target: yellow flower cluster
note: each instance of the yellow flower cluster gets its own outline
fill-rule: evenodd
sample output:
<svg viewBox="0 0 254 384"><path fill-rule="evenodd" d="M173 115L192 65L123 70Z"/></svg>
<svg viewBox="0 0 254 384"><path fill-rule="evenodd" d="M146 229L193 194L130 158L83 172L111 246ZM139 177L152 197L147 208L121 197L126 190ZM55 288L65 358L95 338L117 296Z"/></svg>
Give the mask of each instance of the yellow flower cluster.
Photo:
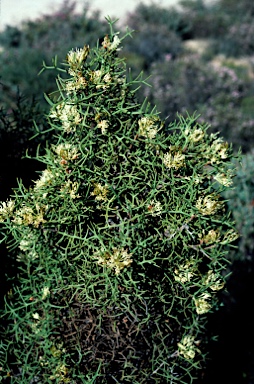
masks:
<svg viewBox="0 0 254 384"><path fill-rule="evenodd" d="M49 116L53 119L58 119L61 121L64 131L68 133L74 132L76 131L76 127L81 123L82 119L80 113L79 113L76 105L62 103L57 105L55 110L51 110L51 112Z"/></svg>
<svg viewBox="0 0 254 384"><path fill-rule="evenodd" d="M185 132L184 132L186 137L187 136L190 142L197 143L201 141L204 138L205 134L204 130L200 128L196 128L193 130L189 129L191 128L186 128Z"/></svg>
<svg viewBox="0 0 254 384"><path fill-rule="evenodd" d="M225 284L220 278L218 274L216 274L211 270L210 269L204 278L204 284L209 287L212 291L217 291L223 289L223 288Z"/></svg>
<svg viewBox="0 0 254 384"><path fill-rule="evenodd" d="M43 216L44 216L46 209L47 211L47 206L43 205L36 204L36 213L31 207L24 205L19 209L19 210L15 212L15 216L14 217L13 222L18 225L32 225L36 228L38 228L40 224L46 222Z"/></svg>
<svg viewBox="0 0 254 384"><path fill-rule="evenodd" d="M210 244L215 243L220 241L220 235L219 231L215 230L212 229L211 231L210 229L206 235L202 234L204 235L199 234L199 236L200 240L206 244Z"/></svg>
<svg viewBox="0 0 254 384"><path fill-rule="evenodd" d="M60 191L62 195L62 197L65 197L66 195L66 193L68 193L72 199L80 198L80 196L81 195L77 194L77 189L78 191L79 186L78 182L73 182L69 180L61 187Z"/></svg>
<svg viewBox="0 0 254 384"><path fill-rule="evenodd" d="M195 274L197 269L194 266L194 260L189 260L187 261L177 269L175 269L174 274L175 281L183 283L189 282L191 279Z"/></svg>
<svg viewBox="0 0 254 384"><path fill-rule="evenodd" d="M82 66L86 59L89 53L89 46L86 46L86 45L81 49L77 49L69 51L67 55L67 61L70 67L69 73L73 76L77 75L79 70L83 67Z"/></svg>
<svg viewBox="0 0 254 384"><path fill-rule="evenodd" d="M5 221L8 217L11 217L15 206L15 204L13 200L8 200L10 201L2 202L1 201L0 212L0 223Z"/></svg>
<svg viewBox="0 0 254 384"><path fill-rule="evenodd" d="M154 216L160 215L162 211L162 206L160 202L153 200L152 199L150 203L147 207L148 210L151 215Z"/></svg>
<svg viewBox="0 0 254 384"><path fill-rule="evenodd" d="M138 133L140 136L144 136L150 139L153 139L156 135L158 131L157 125L156 123L160 120L155 116L151 117L143 117L138 121L139 129Z"/></svg>
<svg viewBox="0 0 254 384"><path fill-rule="evenodd" d="M232 174L229 169L229 171L226 173L219 173L214 176L214 178L216 181L224 186L228 187L232 185L233 183L232 178Z"/></svg>
<svg viewBox="0 0 254 384"><path fill-rule="evenodd" d="M101 129L101 133L104 134L106 134L107 128L109 127L109 123L108 120L102 120L97 123L97 127Z"/></svg>
<svg viewBox="0 0 254 384"><path fill-rule="evenodd" d="M81 77L75 78L72 80L67 81L65 84L65 88L67 95L69 95L74 92L76 92L80 90L82 90L86 88L88 84L86 80L83 76L79 76Z"/></svg>
<svg viewBox="0 0 254 384"><path fill-rule="evenodd" d="M185 166L185 155L178 151L173 154L169 152L164 155L163 162L166 166L166 167L171 168L178 169Z"/></svg>
<svg viewBox="0 0 254 384"><path fill-rule="evenodd" d="M60 144L56 146L52 146L53 149L56 154L63 159L67 161L71 161L76 160L79 156L78 148L68 143L63 143L65 144Z"/></svg>
<svg viewBox="0 0 254 384"><path fill-rule="evenodd" d="M194 358L197 351L198 353L199 351L195 345L195 340L194 336L184 336L181 341L182 342L177 343L178 347L179 354L182 354L184 357L185 358L189 360Z"/></svg>
<svg viewBox="0 0 254 384"><path fill-rule="evenodd" d="M214 214L220 209L223 207L223 202L221 202L217 199L220 197L214 194L210 194L210 195L203 197L198 198L197 202L196 203L196 207L200 212L201 214L206 215L210 215Z"/></svg>
<svg viewBox="0 0 254 384"><path fill-rule="evenodd" d="M100 201L105 201L107 200L108 188L107 184L104 186L103 186L99 183L94 183L94 190L91 194L92 196L96 196L95 199L95 200Z"/></svg>
<svg viewBox="0 0 254 384"><path fill-rule="evenodd" d="M34 190L37 190L46 186L50 184L55 177L51 170L46 169L44 170L43 170L41 175L39 179L35 182Z"/></svg>
<svg viewBox="0 0 254 384"><path fill-rule="evenodd" d="M90 79L95 85L96 83L96 89L101 89L105 90L109 88L110 82L111 84L113 80L110 74L111 73L106 73L101 69L93 71L90 74Z"/></svg>
<svg viewBox="0 0 254 384"><path fill-rule="evenodd" d="M128 252L122 248L122 249L113 248L113 252L101 251L97 252L94 256L97 260L98 265L104 265L113 270L114 270L115 274L119 275L122 269L129 266L133 261L131 258L132 254L128 254Z"/></svg>
<svg viewBox="0 0 254 384"><path fill-rule="evenodd" d="M196 307L196 312L199 314L203 314L208 312L212 307L212 306L208 301L210 298L211 300L211 294L207 293L202 293L198 298L194 298L194 302Z"/></svg>
<svg viewBox="0 0 254 384"><path fill-rule="evenodd" d="M210 147L207 148L205 155L209 160L212 163L210 164L219 163L223 160L224 160L228 158L228 143L223 141L221 138L218 138L214 140Z"/></svg>
<svg viewBox="0 0 254 384"><path fill-rule="evenodd" d="M225 244L235 241L238 237L239 239L239 234L235 231L232 229L228 230L225 234L222 242L220 243Z"/></svg>
<svg viewBox="0 0 254 384"><path fill-rule="evenodd" d="M54 374L49 377L50 380L58 380L56 381L60 384L70 383L71 381L71 379L67 377L68 371L67 366L66 368L65 364L61 364L56 367Z"/></svg>
<svg viewBox="0 0 254 384"><path fill-rule="evenodd" d="M116 34L113 38L113 42L111 42L108 36L109 35L106 35L102 43L103 48L108 49L106 50L112 51L119 50L118 46L120 45L121 41L117 35Z"/></svg>

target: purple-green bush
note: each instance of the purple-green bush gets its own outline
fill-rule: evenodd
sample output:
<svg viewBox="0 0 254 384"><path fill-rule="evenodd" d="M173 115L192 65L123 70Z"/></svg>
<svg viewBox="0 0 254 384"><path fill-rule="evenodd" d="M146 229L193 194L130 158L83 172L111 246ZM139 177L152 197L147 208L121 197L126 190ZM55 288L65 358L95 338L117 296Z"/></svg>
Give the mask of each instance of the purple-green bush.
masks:
<svg viewBox="0 0 254 384"><path fill-rule="evenodd" d="M167 59L160 63L154 63L151 70L151 78L149 82L152 86L146 88L145 93L150 102L155 103L163 118L168 118L170 122L176 120L178 113L182 114L198 112L200 114L199 121L206 122L211 125L211 132L220 132L226 139L231 141L237 150L241 146L245 152L250 149L254 140L253 121L253 116L243 113L248 108L241 108L243 102L248 100L248 96L250 92L249 80L247 81L238 76L235 70L224 65L214 65L202 61L198 55L188 55L175 60Z"/></svg>

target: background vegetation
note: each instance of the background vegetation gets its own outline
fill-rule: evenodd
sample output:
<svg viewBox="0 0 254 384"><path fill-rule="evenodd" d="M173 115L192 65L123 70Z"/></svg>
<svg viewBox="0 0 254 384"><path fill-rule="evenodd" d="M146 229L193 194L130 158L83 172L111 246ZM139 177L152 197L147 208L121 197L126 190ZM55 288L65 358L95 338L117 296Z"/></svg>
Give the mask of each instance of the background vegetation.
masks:
<svg viewBox="0 0 254 384"><path fill-rule="evenodd" d="M199 121L211 124L211 131L220 131L226 140L233 143L236 152L241 145L243 155L242 164L235 179L235 189L231 194L234 217L241 236L238 250L229 255L233 263L227 287L228 293L223 295L224 306L219 313L213 315L210 325L211 332L219 335L219 341L211 345L212 354L210 365L204 373L204 382L209 383L216 381L236 383L250 383L254 381L253 351L254 337L250 315L252 307L250 297L253 291L253 214L254 188L253 183L254 161L253 145L254 139L254 115L253 54L254 6L252 0L217 0L210 4L202 0L182 0L180 8L163 9L155 5L139 5L134 12L128 15L126 24L135 30L135 38L126 40L125 50L120 54L125 57L134 77L142 70L145 78L151 76L147 81L151 85L140 90L140 99L145 94L152 104L156 104L161 116L171 122L178 119L178 113L184 114L196 111L200 114ZM29 139L37 133L48 129L43 117L48 108L42 93L49 94L55 89L56 65L55 52L59 63L63 61L68 50L74 47L83 47L84 43L94 46L98 36L103 37L107 31L107 24L98 12L90 14L86 5L80 14L75 13L75 2L65 1L55 14L49 14L35 21L25 22L19 27L7 27L0 35L1 50L0 55L0 88L0 150L2 167L0 172L1 200L5 200L16 185L16 178L22 178L28 186L39 167L36 161L23 159L27 151L33 157L39 144L43 147L53 137L51 132ZM7 258L6 263L10 273L15 277L15 265ZM40 73L43 62L51 66L53 70ZM9 283L4 283L2 297L9 290Z"/></svg>

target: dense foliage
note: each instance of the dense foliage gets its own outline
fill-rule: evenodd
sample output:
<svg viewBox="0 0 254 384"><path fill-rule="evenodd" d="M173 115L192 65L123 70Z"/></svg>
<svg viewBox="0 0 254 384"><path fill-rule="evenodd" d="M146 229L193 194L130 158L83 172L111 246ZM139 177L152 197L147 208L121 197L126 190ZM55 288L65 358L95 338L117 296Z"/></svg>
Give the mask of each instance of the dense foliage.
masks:
<svg viewBox="0 0 254 384"><path fill-rule="evenodd" d="M213 131L218 130L230 141L234 143L236 151L240 145L245 153L251 149L253 141L253 125L254 117L253 108L254 92L252 83L253 71L253 59L243 61L235 59L228 60L226 56L252 55L252 5L246 0L241 2L220 0L211 3L200 0L183 0L180 8L161 8L156 5L145 5L141 3L127 18L126 22L134 31L134 39L129 39L121 55L126 58L134 77L143 70L148 78L152 74L151 82L152 88L147 91L150 102L157 104L162 117L174 121L178 113L197 111L203 120L211 124ZM5 108L13 107L17 85L21 92L39 100L44 109L49 108L43 101L43 92L47 94L52 92L56 70L43 72L38 76L44 61L49 66L56 51L58 57L53 59L53 67L64 60L67 51L73 47L82 47L84 34L92 45L106 33L106 22L100 19L100 13L91 13L87 4L81 13L75 12L75 3L67 0L54 14L46 15L35 21L24 22L20 27L7 27L0 35L0 43L3 49L0 53L2 91L0 95L0 103ZM207 47L202 54L188 52L187 42L205 38L208 43ZM224 57L216 56L220 52Z"/></svg>
<svg viewBox="0 0 254 384"><path fill-rule="evenodd" d="M251 281L253 270L253 250L252 241L253 231L252 212L253 208L252 183L254 103L253 74L253 0L219 0L211 2L200 0L182 0L180 8L161 8L155 4L149 5L140 4L133 13L128 14L126 23L135 30L132 39L126 39L124 47L118 56L127 58L127 67L131 67L130 86L136 89L138 85L131 81L143 70L144 78L151 76L147 81L152 86L137 90L135 94L142 105L145 94L152 104L156 104L160 119L166 121L166 125L180 124L179 113L188 119L188 113L192 114L197 111L196 123L202 126L206 123L211 124L207 132L220 132L227 141L232 142L235 153L241 145L244 154L242 170L235 164L238 169L233 189L226 197L241 236L238 242L239 251L230 251L230 260L237 260L230 269L234 272L228 283L229 295L222 295L225 305L219 324L225 323L225 328L217 330L227 346L218 344L213 360L218 368L220 361L219 356L226 361L226 354L236 363L227 363L232 373L230 381L225 375L225 381L250 383L254 378L254 369L250 368L253 352L243 351L244 346L238 346L238 339L233 343L224 319L230 319L232 330L241 327L235 324L243 324L244 305L247 301L248 293L240 279ZM55 104L60 92L54 88L55 78L58 74L59 63L65 61L67 52L74 47L83 48L84 40L92 46L96 45L98 37L101 44L108 29L107 23L100 16L99 12L91 13L87 4L79 14L75 9L75 2L65 1L55 14L48 14L35 21L28 21L17 27L9 26L0 33L0 88L0 146L1 151L0 192L2 201L8 199L12 188L17 186L17 176L28 189L35 177L35 171L43 170L44 164L36 159L32 160L23 159L25 154L36 158L36 148L39 143L38 155L43 155L45 146L50 148L58 139L45 116L49 111L50 105L45 102L44 92ZM16 259L2 244L1 255L9 257L2 262L9 268L8 275L14 277L17 265ZM5 294L12 284L3 278L6 270L2 269L0 278L1 288ZM213 366L206 380L213 382L220 374ZM251 348L251 328L248 329L249 349ZM51 66L51 71L40 71L44 66ZM60 72L63 79L68 77L65 70ZM242 303L236 310L234 306L238 301ZM231 321L237 311L237 320ZM229 334L226 342L224 334ZM246 332L248 328L245 321Z"/></svg>
<svg viewBox="0 0 254 384"><path fill-rule="evenodd" d="M199 370L204 366L206 359L206 338L204 332L208 313L218 309L217 292L224 288L228 246L238 238L221 194L232 185L233 171L230 167L233 149L216 134L207 134L207 125L197 123L195 117L181 118L178 123L167 124L159 118L157 111L144 101L141 105L135 99L135 90L142 82L138 79L130 80L126 77L124 61L117 54L123 39L114 32L110 21L110 34L105 36L101 44L90 51L89 46L69 51L64 77L58 77L58 98L47 99L51 106L47 121L55 135L55 142L48 147L45 154L35 156L46 167L31 187L27 189L20 183L12 199L2 203L0 211L3 232L12 255L21 264L18 269L19 279L8 293L4 312L5 326L2 332L1 357L1 381L22 384L33 382L42 383L53 381L60 383L172 383L188 382L200 376Z"/></svg>

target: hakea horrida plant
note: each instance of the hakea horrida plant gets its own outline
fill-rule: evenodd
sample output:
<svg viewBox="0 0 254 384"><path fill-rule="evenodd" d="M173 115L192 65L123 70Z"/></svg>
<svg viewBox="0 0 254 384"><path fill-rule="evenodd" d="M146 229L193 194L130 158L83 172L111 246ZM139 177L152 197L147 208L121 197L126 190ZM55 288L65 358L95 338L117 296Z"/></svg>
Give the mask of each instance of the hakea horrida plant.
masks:
<svg viewBox="0 0 254 384"><path fill-rule="evenodd" d="M167 125L147 103L139 104L134 97L142 79L127 79L124 60L118 55L123 39L113 32L113 24L110 20L110 34L95 48L90 50L88 46L70 51L67 56L66 69L69 78L58 78L57 96L47 97L51 107L48 119L55 136L54 142L38 160L45 164L45 169L28 191L21 184L12 198L1 204L0 217L10 249L22 265L19 286L13 289L7 300L5 314L10 322L6 334L11 334L12 344L6 348L17 361L7 372L13 383L28 383L37 376L38 382L103 383L140 383L189 382L204 361L206 346L202 337L207 315L218 307L218 291L222 290L225 283L226 257L228 246L237 236L221 193L232 184L231 147L217 135L207 133L207 126L198 124L195 117L179 117L179 121Z"/></svg>

